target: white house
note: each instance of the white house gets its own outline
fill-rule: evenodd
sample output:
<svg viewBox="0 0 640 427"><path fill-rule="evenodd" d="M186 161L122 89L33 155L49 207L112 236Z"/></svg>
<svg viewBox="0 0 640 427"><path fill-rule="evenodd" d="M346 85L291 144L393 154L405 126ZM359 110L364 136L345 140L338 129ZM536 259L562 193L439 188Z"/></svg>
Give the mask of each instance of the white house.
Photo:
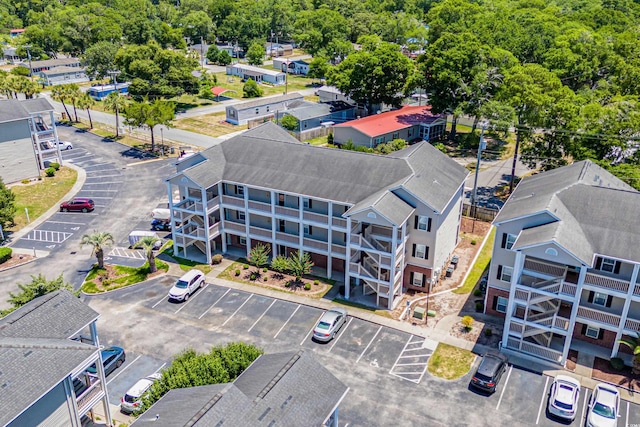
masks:
<svg viewBox="0 0 640 427"><path fill-rule="evenodd" d="M240 77L243 80L252 79L258 83L266 82L275 85L285 84L286 73L261 68L244 64L237 63L235 64L226 65L226 74Z"/></svg>

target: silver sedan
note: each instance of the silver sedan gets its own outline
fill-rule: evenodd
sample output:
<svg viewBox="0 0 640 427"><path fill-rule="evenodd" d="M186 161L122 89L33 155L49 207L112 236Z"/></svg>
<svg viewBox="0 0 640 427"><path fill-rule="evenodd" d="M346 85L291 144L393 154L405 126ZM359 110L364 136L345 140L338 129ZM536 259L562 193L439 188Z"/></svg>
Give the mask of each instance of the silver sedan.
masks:
<svg viewBox="0 0 640 427"><path fill-rule="evenodd" d="M325 312L314 329L313 334L313 339L323 342L328 342L332 340L336 334L346 321L347 315L347 311L342 308L333 308Z"/></svg>

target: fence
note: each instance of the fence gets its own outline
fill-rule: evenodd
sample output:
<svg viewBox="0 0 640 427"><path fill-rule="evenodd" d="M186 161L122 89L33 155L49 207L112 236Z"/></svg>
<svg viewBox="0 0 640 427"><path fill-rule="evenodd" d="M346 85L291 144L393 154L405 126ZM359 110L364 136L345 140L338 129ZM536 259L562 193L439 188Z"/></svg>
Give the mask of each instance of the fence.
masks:
<svg viewBox="0 0 640 427"><path fill-rule="evenodd" d="M473 214L473 210L471 204L463 203L463 210L462 212L463 216L474 217L478 220L489 222L493 221L497 215L499 211L497 210L479 206L475 206L475 217Z"/></svg>
<svg viewBox="0 0 640 427"><path fill-rule="evenodd" d="M300 141L303 141L320 137L325 136L333 132L332 127L319 127L303 131L299 133L289 131L289 133Z"/></svg>

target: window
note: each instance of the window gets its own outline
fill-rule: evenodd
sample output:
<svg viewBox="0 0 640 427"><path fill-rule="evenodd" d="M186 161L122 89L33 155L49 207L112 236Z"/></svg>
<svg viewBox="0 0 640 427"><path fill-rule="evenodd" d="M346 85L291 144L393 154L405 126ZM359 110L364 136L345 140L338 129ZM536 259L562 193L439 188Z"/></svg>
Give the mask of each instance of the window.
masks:
<svg viewBox="0 0 640 427"><path fill-rule="evenodd" d="M607 258L601 258L601 264L599 268L602 271L609 272L613 272L615 268L616 262L615 260Z"/></svg>
<svg viewBox="0 0 640 427"><path fill-rule="evenodd" d="M499 297L496 297L496 302L495 309L497 312L506 313L508 301L508 299L509 298L497 296Z"/></svg>
<svg viewBox="0 0 640 427"><path fill-rule="evenodd" d="M513 246L517 237L516 235L505 233L503 233L502 237L502 241L501 248L507 249L510 250Z"/></svg>
<svg viewBox="0 0 640 427"><path fill-rule="evenodd" d="M512 277L513 271L513 267L505 266L501 266L501 264L498 268L497 279L503 281L510 282Z"/></svg>
<svg viewBox="0 0 640 427"><path fill-rule="evenodd" d="M586 336L595 339L599 339L600 331L600 329L598 328L587 325L586 330L584 334Z"/></svg>
<svg viewBox="0 0 640 427"><path fill-rule="evenodd" d="M421 230L424 230L429 232L431 229L431 218L429 218L425 216L416 216L415 221L414 228Z"/></svg>
<svg viewBox="0 0 640 427"><path fill-rule="evenodd" d="M244 195L244 187L242 186L237 185L236 187L236 191L238 195Z"/></svg>
<svg viewBox="0 0 640 427"><path fill-rule="evenodd" d="M392 139L394 140L399 138L399 134L398 132L394 132L392 135Z"/></svg>
<svg viewBox="0 0 640 427"><path fill-rule="evenodd" d="M285 195L283 194L279 194L278 197L278 205L280 206L284 206L285 204Z"/></svg>
<svg viewBox="0 0 640 427"><path fill-rule="evenodd" d="M384 143L385 138L383 137L378 137L380 138L375 138L374 143L375 141L375 145L377 145L383 143Z"/></svg>
<svg viewBox="0 0 640 427"><path fill-rule="evenodd" d="M229 113L230 117L235 117L236 115L235 110L231 109L230 108Z"/></svg>
<svg viewBox="0 0 640 427"><path fill-rule="evenodd" d="M245 213L243 212L238 211L236 216L238 220L243 221L245 220Z"/></svg>
<svg viewBox="0 0 640 427"><path fill-rule="evenodd" d="M416 257L417 258L428 259L428 254L429 250L428 246L420 244L414 244L413 248L413 252L412 256Z"/></svg>
<svg viewBox="0 0 640 427"><path fill-rule="evenodd" d="M304 198L303 201L303 207L306 209L312 209L312 200L307 198Z"/></svg>
<svg viewBox="0 0 640 427"><path fill-rule="evenodd" d="M410 128L408 130L408 136L411 137L412 135L413 130L414 129Z"/></svg>
<svg viewBox="0 0 640 427"><path fill-rule="evenodd" d="M413 286L422 287L423 285L424 276L423 273L415 272L413 273L412 274L413 278L411 283Z"/></svg>
<svg viewBox="0 0 640 427"><path fill-rule="evenodd" d="M279 220L279 231L281 232L285 232L285 220Z"/></svg>
<svg viewBox="0 0 640 427"><path fill-rule="evenodd" d="M607 295L603 293L598 292L594 292L593 299L593 304L595 305L606 306L607 300Z"/></svg>
<svg viewBox="0 0 640 427"><path fill-rule="evenodd" d="M312 226L310 225L306 225L305 223L303 230L305 235L312 235Z"/></svg>
<svg viewBox="0 0 640 427"><path fill-rule="evenodd" d="M246 245L246 238L244 237L239 237L239 243L242 245Z"/></svg>

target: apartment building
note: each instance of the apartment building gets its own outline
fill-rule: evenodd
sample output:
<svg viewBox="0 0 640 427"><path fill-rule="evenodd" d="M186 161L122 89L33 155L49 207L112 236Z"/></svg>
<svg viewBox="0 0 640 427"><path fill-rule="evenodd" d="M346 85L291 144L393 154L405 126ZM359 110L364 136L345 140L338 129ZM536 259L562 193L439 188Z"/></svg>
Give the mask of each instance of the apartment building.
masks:
<svg viewBox="0 0 640 427"><path fill-rule="evenodd" d="M70 292L60 290L35 299L0 320L0 384L2 388L0 395L0 425L12 427L33 426L68 427L80 427L84 416L97 404L102 404L106 415L106 426L112 426L107 389L96 325L98 314ZM96 374L86 372L94 363L98 368Z"/></svg>
<svg viewBox="0 0 640 427"><path fill-rule="evenodd" d="M635 336L640 330L640 244L640 225L636 210L640 203L640 193L592 162L581 161L573 164L524 179L518 186L495 219L496 237L488 280L485 312L505 316L502 348L565 365L571 347L603 356L613 357L629 350L617 341L626 336Z"/></svg>
<svg viewBox="0 0 640 427"><path fill-rule="evenodd" d="M237 250L246 255L258 242L270 246L272 256L287 255L294 251L309 252L316 266L326 269L326 276L345 281L345 297L349 298L353 283L361 293L373 295L378 306L390 308L406 288L425 290L437 280L443 266L448 262L458 240L464 182L468 171L428 143L420 143L386 156L318 147L300 143L276 125L269 122L178 162L177 172L166 180L173 225L174 253L187 258L210 260L213 252Z"/></svg>

